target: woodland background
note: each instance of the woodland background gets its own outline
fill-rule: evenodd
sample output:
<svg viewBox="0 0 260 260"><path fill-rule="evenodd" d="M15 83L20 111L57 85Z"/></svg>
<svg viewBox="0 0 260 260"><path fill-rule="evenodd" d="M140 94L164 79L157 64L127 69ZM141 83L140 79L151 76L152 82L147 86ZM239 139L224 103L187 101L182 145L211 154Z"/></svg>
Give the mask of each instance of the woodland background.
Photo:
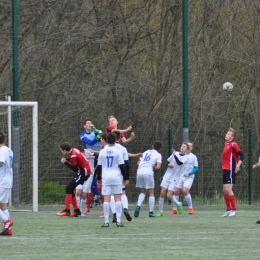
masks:
<svg viewBox="0 0 260 260"><path fill-rule="evenodd" d="M108 124L107 117L112 114L118 118L120 129L132 125L137 138L128 145L129 152L137 152L152 144L157 139L164 143L163 158L165 164L171 146L179 148L182 140L182 0L176 0L80 0L24 0L19 2L19 101L39 101L39 178L42 185L49 182L58 182L60 186L68 181L64 176L65 169L60 164L60 153L57 145L62 141L68 141L75 145L81 144L78 136L83 130L83 121L91 117L96 127L104 131ZM221 192L221 171L220 158L226 131L231 126L239 131L238 141L247 156L248 150L248 128L253 130L253 157L256 161L259 150L260 103L259 65L260 51L260 0L189 0L189 119L190 139L194 141L194 152L198 157L200 166L193 189L194 196L202 199L218 197ZM4 100L6 96L12 96L12 24L11 1L1 0L0 8L0 99ZM248 166L245 160L237 190L241 200L246 200L248 191ZM133 179L129 196L135 199L138 192L134 187L135 160L132 164ZM258 199L258 176L254 174L253 184L254 200ZM233 92L222 91L222 84L228 81L234 84ZM159 193L159 180L165 169L164 167L156 176ZM169 139L169 129L172 129L172 135ZM172 137L173 144L168 144Z"/></svg>

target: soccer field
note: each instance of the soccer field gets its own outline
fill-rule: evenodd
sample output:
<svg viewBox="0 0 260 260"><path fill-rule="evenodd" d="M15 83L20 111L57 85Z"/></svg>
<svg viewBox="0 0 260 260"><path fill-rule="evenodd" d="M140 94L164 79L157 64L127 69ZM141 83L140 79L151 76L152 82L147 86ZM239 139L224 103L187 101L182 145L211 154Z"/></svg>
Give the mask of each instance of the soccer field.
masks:
<svg viewBox="0 0 260 260"><path fill-rule="evenodd" d="M54 214L64 208L56 207L51 208L41 207L38 213L28 212L9 212L14 223L13 228L13 236L0 236L1 244L1 259L105 259L208 259L212 260L219 259L259 259L260 226L255 223L260 216L260 208L248 206L238 207L238 214L234 217L221 218L225 207L214 207L210 206L194 207L195 215L188 215L186 206L182 215L169 215L170 206L165 206L164 217L148 218L148 207L142 207L139 218L133 218L132 222L127 222L123 214L122 218L125 228L117 228L115 224L110 222L110 228L101 228L104 219L98 217L102 207L97 205L86 217L73 218L65 217L58 217ZM132 205L130 212L133 217L134 208Z"/></svg>

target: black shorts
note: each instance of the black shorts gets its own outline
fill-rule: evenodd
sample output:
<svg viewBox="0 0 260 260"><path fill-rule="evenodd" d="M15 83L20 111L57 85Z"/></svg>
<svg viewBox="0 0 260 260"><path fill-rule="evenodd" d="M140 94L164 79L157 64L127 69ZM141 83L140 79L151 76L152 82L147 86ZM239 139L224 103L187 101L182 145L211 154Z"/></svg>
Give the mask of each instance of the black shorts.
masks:
<svg viewBox="0 0 260 260"><path fill-rule="evenodd" d="M234 170L223 170L223 184L235 184L235 182L236 174Z"/></svg>
<svg viewBox="0 0 260 260"><path fill-rule="evenodd" d="M76 175L76 173L74 177L66 187L66 194L74 194L74 191L76 187L80 184L83 184L89 177L89 175L85 176L87 175Z"/></svg>

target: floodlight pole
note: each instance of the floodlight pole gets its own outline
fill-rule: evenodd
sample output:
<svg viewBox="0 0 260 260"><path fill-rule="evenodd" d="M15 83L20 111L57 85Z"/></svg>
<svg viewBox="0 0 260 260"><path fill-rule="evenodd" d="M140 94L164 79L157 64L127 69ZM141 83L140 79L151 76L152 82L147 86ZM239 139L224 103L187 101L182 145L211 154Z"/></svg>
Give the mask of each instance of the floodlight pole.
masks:
<svg viewBox="0 0 260 260"><path fill-rule="evenodd" d="M183 0L182 3L182 19L183 27L182 25L183 33L183 142L188 141L189 139L188 117L188 89L188 0Z"/></svg>

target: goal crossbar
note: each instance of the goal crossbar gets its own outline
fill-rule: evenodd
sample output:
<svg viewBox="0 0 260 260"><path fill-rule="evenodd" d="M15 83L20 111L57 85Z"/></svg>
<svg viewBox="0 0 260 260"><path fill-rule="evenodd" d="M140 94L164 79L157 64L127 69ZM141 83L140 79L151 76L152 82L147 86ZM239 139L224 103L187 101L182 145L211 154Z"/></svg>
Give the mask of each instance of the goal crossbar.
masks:
<svg viewBox="0 0 260 260"><path fill-rule="evenodd" d="M38 212L38 102L30 102L10 101L0 101L0 106L8 106L8 122L8 126L11 127L11 117L10 113L11 109L10 110L11 106L16 107L27 106L31 106L33 109L32 113L33 127L33 145L32 149L33 153L32 152L33 168L33 212ZM11 135L10 133L9 140L11 140Z"/></svg>

